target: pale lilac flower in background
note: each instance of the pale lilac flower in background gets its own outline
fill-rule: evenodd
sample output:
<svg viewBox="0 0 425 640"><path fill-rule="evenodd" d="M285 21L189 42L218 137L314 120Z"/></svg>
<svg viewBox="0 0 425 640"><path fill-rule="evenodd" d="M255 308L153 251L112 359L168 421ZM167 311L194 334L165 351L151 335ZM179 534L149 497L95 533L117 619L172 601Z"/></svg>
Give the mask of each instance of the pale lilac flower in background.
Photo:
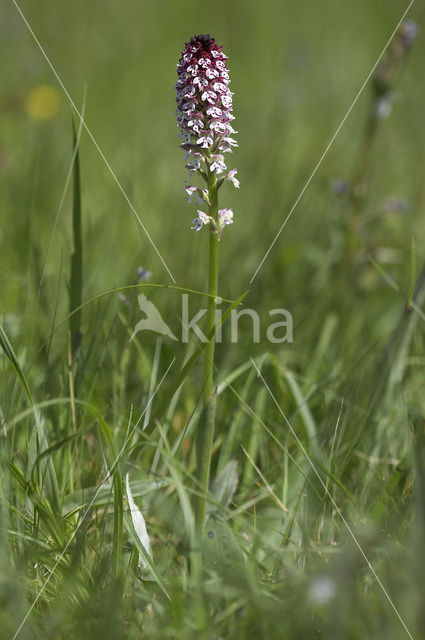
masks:
<svg viewBox="0 0 425 640"><path fill-rule="evenodd" d="M235 187L239 188L239 182L236 177L237 169L228 170L224 154L232 152L233 148L239 146L233 136L236 132L230 123L234 120L232 98L233 94L229 88L230 81L227 64L227 57L209 34L200 34L192 38L185 46L177 68L178 80L176 85L177 121L180 130L179 134L182 141L181 147L185 152L185 166L189 170L190 182L195 174L208 183L208 177L214 174L221 177L216 181L219 189L225 180L231 181ZM194 195L198 196L196 204L202 203L211 204L208 189L199 189L191 184L185 187L190 203L194 202ZM199 212L192 224L192 229L197 231L214 220L205 214L201 216ZM218 225L222 229L228 222L222 224L219 220ZM220 235L220 230L215 223L215 229ZM214 231L213 224L210 229Z"/></svg>
<svg viewBox="0 0 425 640"><path fill-rule="evenodd" d="M330 187L336 194L341 195L346 194L351 188L351 186L349 182L340 178L335 178L337 179L332 180L330 184Z"/></svg>
<svg viewBox="0 0 425 640"><path fill-rule="evenodd" d="M400 38L405 49L410 48L414 43L419 33L419 27L414 21L410 19L406 19L403 23L400 30Z"/></svg>
<svg viewBox="0 0 425 640"><path fill-rule="evenodd" d="M405 200L401 199L397 197L389 196L383 200L380 206L381 212L386 214L390 213L394 213L402 215L406 215L410 210L409 203Z"/></svg>
<svg viewBox="0 0 425 640"><path fill-rule="evenodd" d="M118 293L118 297L127 307L131 307L131 303L127 296L126 295L122 293Z"/></svg>
<svg viewBox="0 0 425 640"><path fill-rule="evenodd" d="M150 279L153 273L149 271L140 266L138 266L136 274L137 278L133 281L133 285L137 284L141 281L146 281ZM123 293L119 293L118 296L121 301L128 307L132 307L132 304L127 296Z"/></svg>
<svg viewBox="0 0 425 640"><path fill-rule="evenodd" d="M152 272L145 270L143 267L139 266L137 270L137 276L139 280L145 281L150 279L152 275Z"/></svg>

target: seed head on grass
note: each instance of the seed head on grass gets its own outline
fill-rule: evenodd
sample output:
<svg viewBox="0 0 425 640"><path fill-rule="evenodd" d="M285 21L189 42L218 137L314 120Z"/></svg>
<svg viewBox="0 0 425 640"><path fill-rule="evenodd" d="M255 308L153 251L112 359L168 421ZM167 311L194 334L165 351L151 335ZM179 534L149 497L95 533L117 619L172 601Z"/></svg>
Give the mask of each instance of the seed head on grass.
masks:
<svg viewBox="0 0 425 640"><path fill-rule="evenodd" d="M239 187L235 169L228 171L224 154L232 152L232 148L238 146L232 135L236 133L231 124L234 119L232 112L232 93L229 88L230 81L227 64L227 57L222 51L222 46L217 45L215 39L208 34L201 34L191 38L185 45L177 68L178 80L176 85L177 121L180 131L181 147L186 153L185 159L190 178L199 175L208 185L211 174L216 175L216 189L220 188L225 180L231 181L235 187ZM233 212L228 209L221 209L214 221L210 215L198 210L198 216L193 220L192 229L199 231L203 225L211 224L212 230L217 232L220 237L224 227L233 221ZM189 185L186 188L190 203L196 198L195 203L211 206L210 189Z"/></svg>

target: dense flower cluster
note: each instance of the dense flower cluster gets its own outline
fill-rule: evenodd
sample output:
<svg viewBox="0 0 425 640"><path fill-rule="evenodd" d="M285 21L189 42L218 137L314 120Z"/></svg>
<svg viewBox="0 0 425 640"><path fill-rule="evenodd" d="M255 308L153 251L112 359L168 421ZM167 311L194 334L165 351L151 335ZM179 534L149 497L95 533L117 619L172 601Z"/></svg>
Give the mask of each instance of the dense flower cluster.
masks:
<svg viewBox="0 0 425 640"><path fill-rule="evenodd" d="M234 118L232 114L232 93L229 88L230 80L226 61L227 57L209 34L201 34L192 38L186 44L177 68L178 80L176 85L177 123L180 129L181 147L186 153L186 166L191 176L198 173L208 184L208 178L212 173L220 177L217 181L217 189L226 180L230 180L235 186L239 187L235 169L228 171L224 158L224 154L232 151L232 147L238 146L232 135L236 133L231 124ZM190 203L195 195L196 202L211 205L208 190L188 185L186 189ZM224 226L232 222L232 210L222 209L218 216L218 234ZM193 221L193 229L197 230L211 221L210 217L199 211L199 217Z"/></svg>

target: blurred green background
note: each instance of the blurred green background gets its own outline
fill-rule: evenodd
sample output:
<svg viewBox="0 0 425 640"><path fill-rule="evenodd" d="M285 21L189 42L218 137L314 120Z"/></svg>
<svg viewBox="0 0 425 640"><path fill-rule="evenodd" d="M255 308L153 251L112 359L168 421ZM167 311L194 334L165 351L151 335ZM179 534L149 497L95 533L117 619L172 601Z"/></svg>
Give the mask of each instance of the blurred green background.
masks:
<svg viewBox="0 0 425 640"><path fill-rule="evenodd" d="M220 205L234 209L234 224L225 230L221 245L220 296L233 299L249 288L244 305L257 310L266 328L270 308L285 307L294 317L294 344L270 346L263 335L260 344L252 344L249 323L243 325L239 344L218 346L217 365L221 377L252 357L271 352L268 370L276 390L287 384L281 398L298 433L313 419L320 450L305 437L305 445L325 469L338 416L344 406L332 484L341 505L349 493L359 503L347 506L347 516L383 572L384 580L419 639L423 631L421 605L423 576L413 559L423 551L422 434L425 410L423 398L423 315L402 316L424 259L425 152L424 9L417 1L408 13L421 30L394 81L395 100L391 114L380 122L371 154L368 188L359 216L361 267L351 272L342 262L348 195L335 193L335 180L352 181L373 99L369 82L251 286L254 273L408 5L400 0L349 1L275 0L202 3L171 1L21 0L20 7L78 108L85 102L85 120L179 286L205 292L208 234L190 230L196 207L186 202L184 165L174 114L176 66L185 42L195 33L211 33L229 57L238 145L227 165L238 168L239 191L226 184L220 192ZM69 260L72 248L72 187L59 207L72 156L72 109L12 1L3 0L0 11L0 308L3 323L38 402L68 395L66 324L54 336L47 358L43 352L51 331L68 313ZM255 569L237 586L226 576L208 592L218 611L242 600L240 615L210 613L219 637L407 638L407 634L353 548L339 555L328 541L323 551L316 504L295 472L287 472L273 443L264 435L254 447L258 462L281 497L299 514L301 524L292 559L277 568L281 551L275 532L283 528L272 502L260 514ZM83 300L135 281L138 265L152 272L151 282L173 284L89 137L83 131L80 147L83 241ZM119 441L132 403L139 407L147 398L156 338L147 334L129 358L133 368L124 386L123 357L133 324L124 325L125 308L116 295L85 307L81 325L87 358L76 396L93 403L111 423ZM184 623L184 608L189 606L175 586L174 608L140 612L150 598L137 586L126 603L127 628L89 625L81 635L50 608L52 592L22 637L88 637L140 637L197 637L198 629ZM240 424L240 441L252 443L248 416L240 417L238 398L226 396L219 408L218 452L233 424ZM25 406L13 373L4 360L1 370L0 406L7 423ZM159 550L173 524L175 504L157 496L147 507ZM259 391L247 397L303 466L305 461L275 408L262 406ZM181 301L176 291L147 292L171 327L178 328ZM192 378L172 424L178 433L196 405L200 379ZM303 575L311 570L317 582L328 569L341 598L337 604L322 585L314 606L314 588ZM70 418L50 415L46 426L53 441L70 433ZM96 468L83 462L74 470L76 487L97 483ZM23 574L35 547L15 549L3 545ZM83 594L79 622L109 609L107 599L88 605ZM24 466L26 439L21 432L8 448ZM252 489L253 482L236 437L234 449ZM160 371L180 348L164 344ZM183 572L185 551L179 548L171 575ZM301 390L299 398L285 375L292 371ZM3 504L16 504L3 480ZM75 583L69 580L63 598L72 600ZM251 494L244 485L239 496L240 509ZM25 612L22 584L18 581L19 610ZM2 604L8 605L7 579L2 584ZM60 485L65 495L69 487L64 468ZM339 520L328 503L325 520ZM247 528L258 526L250 510ZM28 592L38 593L40 575ZM242 535L245 526L239 522L235 530ZM201 303L191 297L192 310Z"/></svg>
<svg viewBox="0 0 425 640"><path fill-rule="evenodd" d="M223 295L234 295L247 285L259 262L407 6L397 1L343 3L329 2L232 2L208 4L165 2L88 2L23 3L22 9L78 107L87 88L86 121L179 284L202 288L206 237L189 231L193 211L185 202L183 155L178 147L174 113L175 66L185 41L195 32L211 32L228 52L240 149L233 155L243 188L237 192L229 188L222 192L222 205L235 207L235 223L223 244ZM70 162L70 106L11 1L2 3L1 95L2 99L1 145L2 159L2 274L8 274L1 288L10 313L22 295L22 275L29 277L38 253L43 257ZM153 272L154 282L170 281L89 139L84 134L81 148L87 294L120 284L139 263ZM286 273L310 267L313 274L319 253L327 251L338 214L327 185L336 177L349 178L370 98L366 88L257 279L251 296L259 296L258 289L274 289L276 273L285 283ZM424 41L420 37L397 85L401 97L379 137L373 180L373 202L392 196L408 200L412 211L397 230L408 243L412 234L423 241L423 227L416 222L423 202L424 126L424 88L420 80ZM54 117L41 122L28 115L27 101L34 88L47 84L59 89L60 109ZM69 249L69 214L62 212L47 275L54 280L58 258ZM295 293L286 287L284 303Z"/></svg>

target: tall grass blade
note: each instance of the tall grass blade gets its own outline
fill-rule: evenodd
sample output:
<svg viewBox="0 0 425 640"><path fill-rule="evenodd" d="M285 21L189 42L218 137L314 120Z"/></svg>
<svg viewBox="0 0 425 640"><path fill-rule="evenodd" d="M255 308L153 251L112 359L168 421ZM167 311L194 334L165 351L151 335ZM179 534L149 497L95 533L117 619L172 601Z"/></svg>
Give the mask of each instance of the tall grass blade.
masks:
<svg viewBox="0 0 425 640"><path fill-rule="evenodd" d="M15 371L32 405L33 403L31 392L25 376L23 372L13 348L3 327L0 324L0 346L3 350L7 358Z"/></svg>
<svg viewBox="0 0 425 640"><path fill-rule="evenodd" d="M74 120L72 121L73 141L73 152L75 156L75 161L73 167L73 199L72 218L73 240L73 252L71 256L70 299L70 327L72 351L74 357L81 343L82 336L81 329L82 281L83 283L83 248L81 226L81 196L80 173L80 165L77 135Z"/></svg>

